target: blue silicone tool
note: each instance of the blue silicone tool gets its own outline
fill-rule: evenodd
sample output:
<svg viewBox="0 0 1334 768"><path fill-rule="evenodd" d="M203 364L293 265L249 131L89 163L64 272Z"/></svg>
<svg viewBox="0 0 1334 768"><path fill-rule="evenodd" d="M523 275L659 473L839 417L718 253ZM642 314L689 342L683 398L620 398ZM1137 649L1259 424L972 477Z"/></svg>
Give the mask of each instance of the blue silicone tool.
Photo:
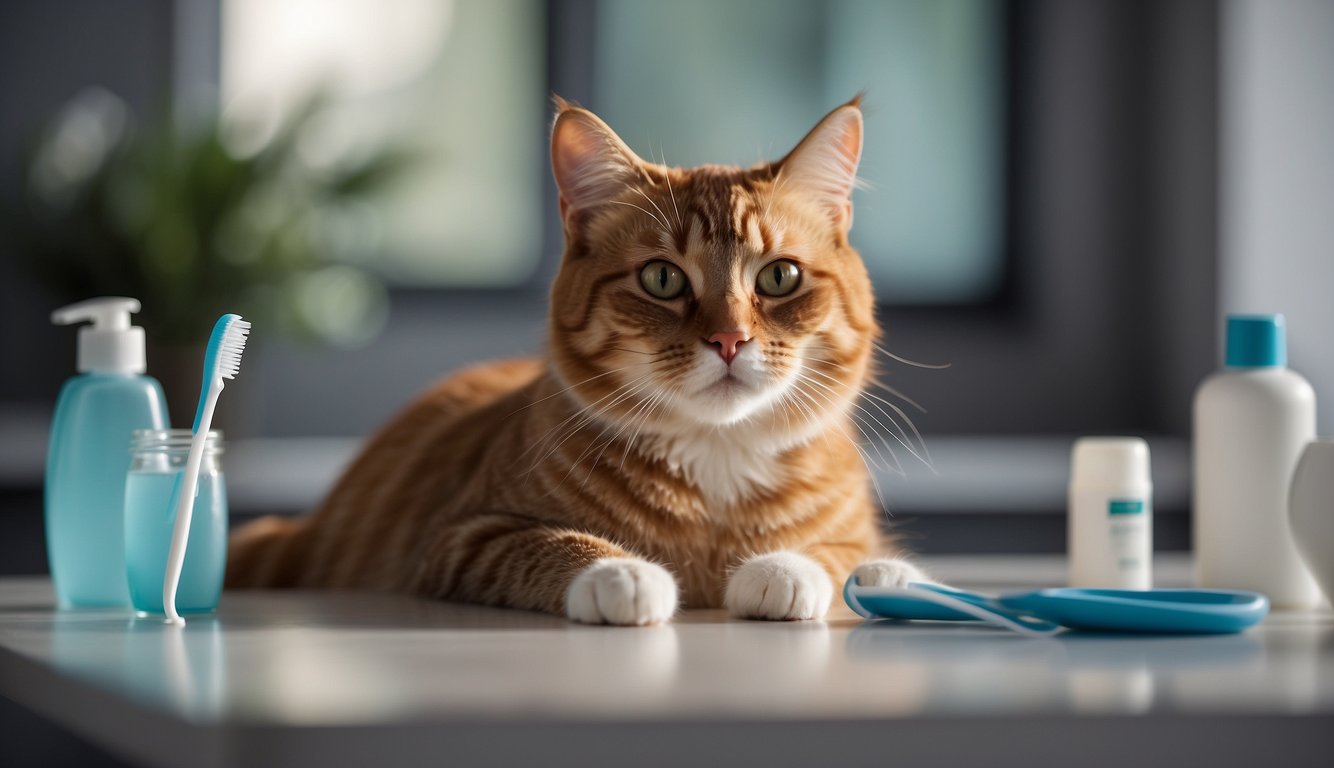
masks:
<svg viewBox="0 0 1334 768"><path fill-rule="evenodd" d="M1079 589L1048 589L990 597L929 583L911 583L904 587L863 587L849 579L843 591L848 606L865 618L888 618L906 620L980 621L1031 635L1051 634L1063 627L1087 631L1172 634L1219 634L1240 632L1264 619L1269 610L1269 600L1262 594L1241 591L1168 589L1152 590Z"/></svg>
<svg viewBox="0 0 1334 768"><path fill-rule="evenodd" d="M1261 621L1269 611L1269 599L1262 594L1242 591L1195 589L1175 589L1133 590L1060 588L1001 596L998 601L1009 608L1037 616L1069 628L1089 631L1191 634L1223 634L1240 632Z"/></svg>

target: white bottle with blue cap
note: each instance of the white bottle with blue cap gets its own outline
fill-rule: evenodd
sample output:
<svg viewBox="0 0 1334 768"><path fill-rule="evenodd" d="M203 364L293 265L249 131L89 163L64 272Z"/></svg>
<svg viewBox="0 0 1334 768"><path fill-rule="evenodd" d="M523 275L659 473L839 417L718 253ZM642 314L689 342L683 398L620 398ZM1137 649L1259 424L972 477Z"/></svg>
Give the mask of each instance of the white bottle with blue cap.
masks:
<svg viewBox="0 0 1334 768"><path fill-rule="evenodd" d="M1193 484L1194 544L1198 582L1201 587L1249 590L1265 593L1278 608L1308 608L1320 603L1319 589L1297 552L1288 522L1287 499L1290 481L1302 449L1316 434L1316 406L1314 390L1302 376L1286 367L1285 321L1282 315L1229 315L1227 320L1225 369L1207 378L1198 389L1194 403L1194 480Z"/></svg>

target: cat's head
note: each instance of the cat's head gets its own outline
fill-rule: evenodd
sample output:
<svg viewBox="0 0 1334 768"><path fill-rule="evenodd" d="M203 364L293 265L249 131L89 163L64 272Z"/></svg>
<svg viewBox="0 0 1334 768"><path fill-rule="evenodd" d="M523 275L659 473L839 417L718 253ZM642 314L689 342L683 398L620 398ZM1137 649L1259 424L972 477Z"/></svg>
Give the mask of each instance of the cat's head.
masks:
<svg viewBox="0 0 1334 768"><path fill-rule="evenodd" d="M847 243L852 214L850 197L862 146L863 119L857 99L829 113L785 158L748 168L713 165L675 169L640 159L603 121L589 111L559 101L552 136L552 158L565 234L565 253L552 293L550 347L555 368L576 399L604 421L628 421L648 431L677 427L757 424L797 439L811 435L849 407L865 382L872 345L878 333L871 285L859 254Z"/></svg>

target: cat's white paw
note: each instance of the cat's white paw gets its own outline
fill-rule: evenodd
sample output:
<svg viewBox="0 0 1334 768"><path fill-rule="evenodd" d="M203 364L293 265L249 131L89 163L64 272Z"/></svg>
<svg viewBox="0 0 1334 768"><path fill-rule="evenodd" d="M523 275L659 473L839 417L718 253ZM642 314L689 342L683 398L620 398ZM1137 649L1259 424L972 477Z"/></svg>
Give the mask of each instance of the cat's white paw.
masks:
<svg viewBox="0 0 1334 768"><path fill-rule="evenodd" d="M567 614L570 619L588 624L645 625L668 621L676 610L678 598L677 585L671 574L661 566L636 558L604 558L596 561L578 574L568 588L566 595Z"/></svg>
<svg viewBox="0 0 1334 768"><path fill-rule="evenodd" d="M823 567L808 557L794 552L781 551L753 557L739 566L729 579L724 597L724 604L732 615L736 617L780 620L822 619L829 609L834 589L832 581Z"/></svg>
<svg viewBox="0 0 1334 768"><path fill-rule="evenodd" d="M902 587L911 582L927 582L932 580L919 568L905 559L897 558L884 558L863 563L854 570L853 575L857 584L864 586L879 586Z"/></svg>

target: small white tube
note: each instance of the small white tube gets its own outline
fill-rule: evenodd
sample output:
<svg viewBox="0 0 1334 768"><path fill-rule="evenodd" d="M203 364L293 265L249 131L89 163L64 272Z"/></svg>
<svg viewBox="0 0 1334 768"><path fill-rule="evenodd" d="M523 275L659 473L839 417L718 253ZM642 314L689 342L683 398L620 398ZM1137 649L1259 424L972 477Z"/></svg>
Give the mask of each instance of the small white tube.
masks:
<svg viewBox="0 0 1334 768"><path fill-rule="evenodd" d="M1071 586L1086 588L1150 589L1152 585L1152 490L1149 449L1143 439L1126 437L1090 437L1077 440L1073 448L1068 514L1069 579Z"/></svg>

